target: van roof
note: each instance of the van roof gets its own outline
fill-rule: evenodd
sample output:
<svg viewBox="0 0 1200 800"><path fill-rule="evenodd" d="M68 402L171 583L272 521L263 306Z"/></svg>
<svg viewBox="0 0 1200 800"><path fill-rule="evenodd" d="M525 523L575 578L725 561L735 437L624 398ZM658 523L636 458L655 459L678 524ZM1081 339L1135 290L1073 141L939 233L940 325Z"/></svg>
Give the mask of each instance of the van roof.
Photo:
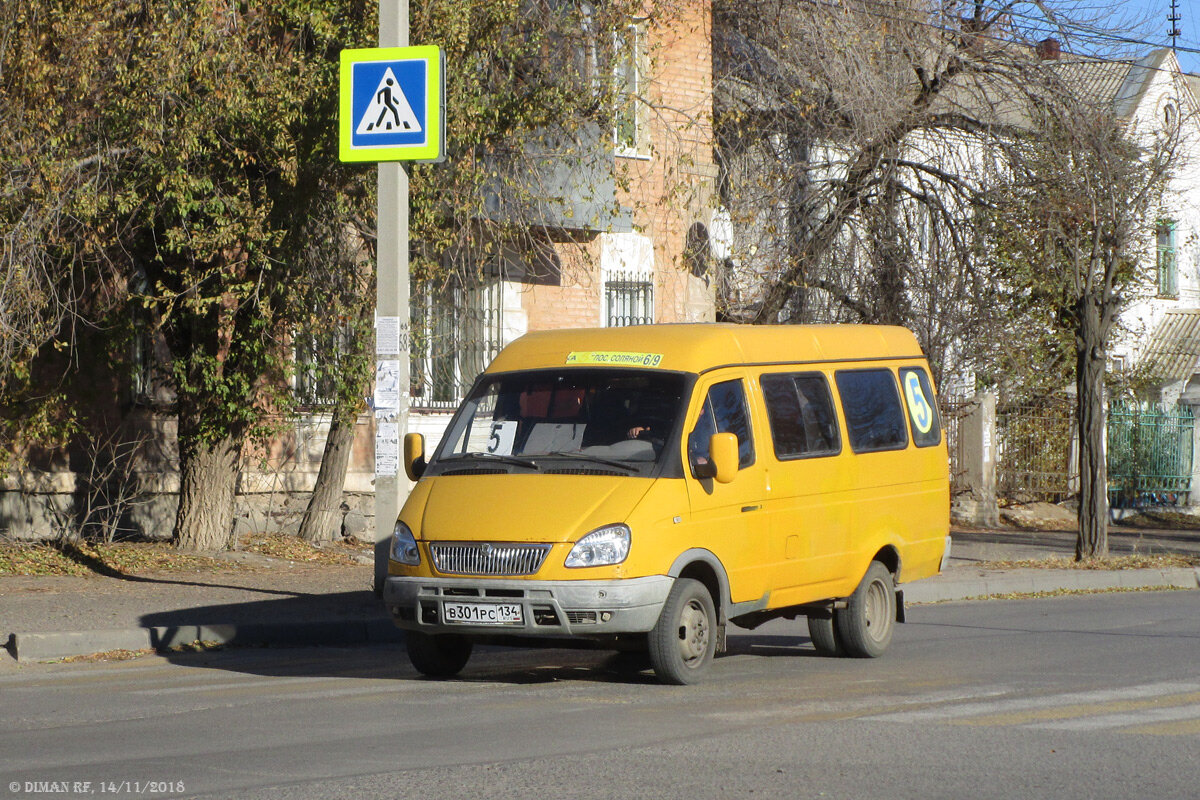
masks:
<svg viewBox="0 0 1200 800"><path fill-rule="evenodd" d="M564 366L570 363L582 366L652 366L663 369L698 373L722 365L812 362L899 358L924 358L914 335L903 327L860 325L743 325L720 323L699 323L540 331L526 334L503 349L487 369L489 373Z"/></svg>

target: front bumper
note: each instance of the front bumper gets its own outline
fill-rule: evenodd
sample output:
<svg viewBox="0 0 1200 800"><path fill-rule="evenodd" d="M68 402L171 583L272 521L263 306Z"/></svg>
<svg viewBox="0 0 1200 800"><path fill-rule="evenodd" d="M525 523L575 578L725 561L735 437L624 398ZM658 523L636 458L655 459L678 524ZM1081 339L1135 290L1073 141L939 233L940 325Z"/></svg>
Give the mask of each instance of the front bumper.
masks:
<svg viewBox="0 0 1200 800"><path fill-rule="evenodd" d="M675 580L667 576L597 581L550 581L461 578L431 578L390 576L384 586L383 599L397 627L425 632L501 636L592 637L628 633L646 633L653 628ZM521 605L521 623L489 624L445 622L444 602Z"/></svg>

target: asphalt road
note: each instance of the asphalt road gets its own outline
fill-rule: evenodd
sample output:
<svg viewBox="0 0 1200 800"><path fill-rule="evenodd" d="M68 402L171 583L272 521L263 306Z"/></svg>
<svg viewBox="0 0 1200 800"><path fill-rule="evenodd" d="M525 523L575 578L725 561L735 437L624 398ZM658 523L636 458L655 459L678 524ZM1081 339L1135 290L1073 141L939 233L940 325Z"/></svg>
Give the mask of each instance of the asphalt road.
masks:
<svg viewBox="0 0 1200 800"><path fill-rule="evenodd" d="M716 662L709 683L692 687L659 687L650 676L617 672L605 654L571 651L480 651L456 682L418 680L399 647L235 650L115 663L23 666L0 673L0 798L46 796L305 798L808 798L918 797L927 798L1195 798L1200 790L1200 592L1181 591L912 606L888 653L877 661L817 658L800 623L785 622L731 635L732 653Z"/></svg>

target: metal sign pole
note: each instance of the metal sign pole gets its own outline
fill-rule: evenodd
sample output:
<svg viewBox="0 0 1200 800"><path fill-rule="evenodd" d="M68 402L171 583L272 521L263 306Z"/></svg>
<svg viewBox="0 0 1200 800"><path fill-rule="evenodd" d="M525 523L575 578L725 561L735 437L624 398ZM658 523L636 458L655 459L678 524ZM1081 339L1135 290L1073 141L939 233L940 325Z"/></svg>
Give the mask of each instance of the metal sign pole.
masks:
<svg viewBox="0 0 1200 800"><path fill-rule="evenodd" d="M384 375L396 384L399 394L397 407L384 414L376 407L376 431L377 468L375 483L375 590L380 594L386 577L390 537L408 484L399 465L399 442L407 430L410 370L409 301L409 180L405 166L399 162L383 162L378 165L377 231L377 381ZM379 47L407 47L409 35L409 0L379 0ZM378 465L386 461L389 467L381 471ZM376 386L376 397L383 387ZM381 452L388 457L381 460Z"/></svg>

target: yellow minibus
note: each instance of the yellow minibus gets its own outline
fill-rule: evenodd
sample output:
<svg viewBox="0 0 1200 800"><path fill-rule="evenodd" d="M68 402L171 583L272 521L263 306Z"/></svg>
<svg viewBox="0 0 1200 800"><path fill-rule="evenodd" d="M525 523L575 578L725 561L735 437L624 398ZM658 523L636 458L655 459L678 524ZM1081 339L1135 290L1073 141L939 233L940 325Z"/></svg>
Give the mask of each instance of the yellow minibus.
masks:
<svg viewBox="0 0 1200 800"><path fill-rule="evenodd" d="M948 454L928 363L911 331L885 326L744 326L728 324L682 324L530 333L503 349L470 390L435 449L428 450L420 433L404 439L404 468L416 483L398 516L391 543L383 600L406 637L408 654L419 673L446 677L462 671L476 642L560 646L570 643L646 654L659 680L678 685L701 679L725 644L727 625L752 628L774 618L806 616L811 643L822 654L872 658L885 651L904 609L899 583L936 575L950 554Z"/></svg>

